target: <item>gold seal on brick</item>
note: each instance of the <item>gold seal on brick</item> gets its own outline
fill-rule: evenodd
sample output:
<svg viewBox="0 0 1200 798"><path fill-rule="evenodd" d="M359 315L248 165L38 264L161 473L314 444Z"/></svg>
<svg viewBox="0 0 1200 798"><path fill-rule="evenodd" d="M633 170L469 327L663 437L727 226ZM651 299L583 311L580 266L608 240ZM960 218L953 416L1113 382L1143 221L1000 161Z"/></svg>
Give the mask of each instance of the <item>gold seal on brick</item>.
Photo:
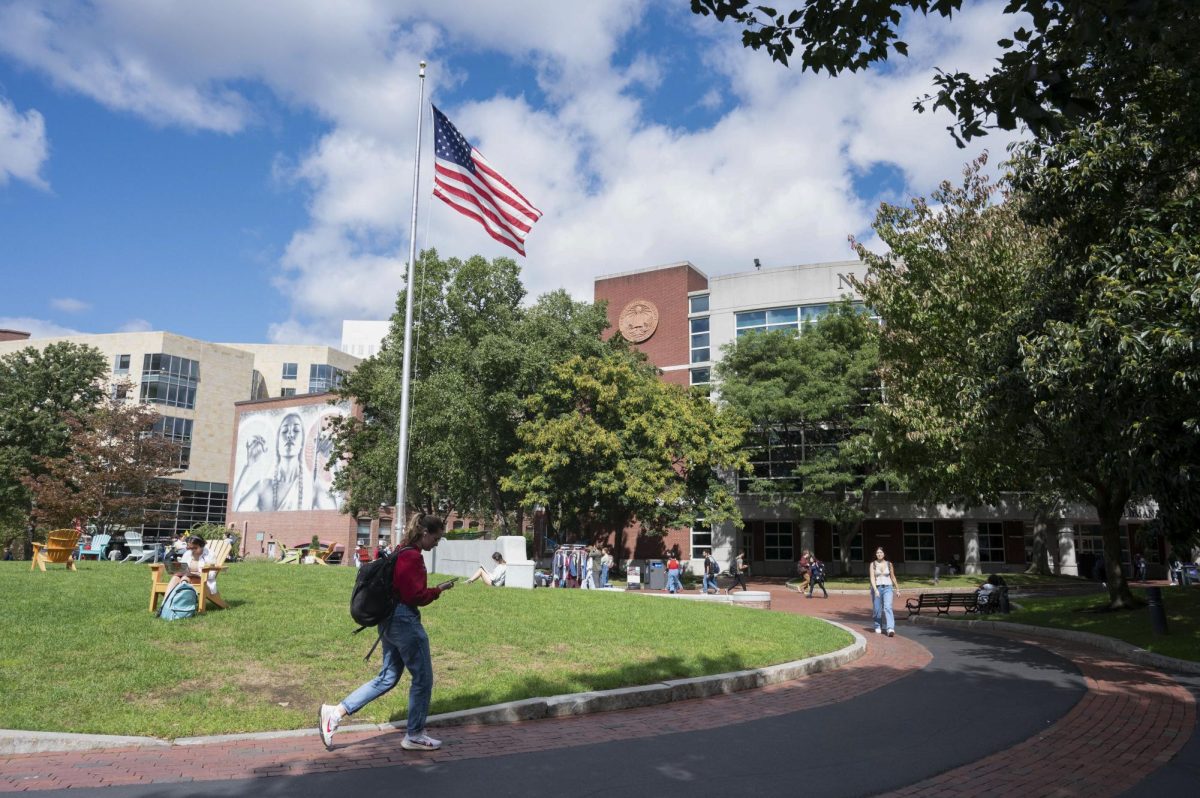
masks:
<svg viewBox="0 0 1200 798"><path fill-rule="evenodd" d="M657 327L659 319L659 313L657 307L650 300L639 299L629 302L623 309L619 317L618 327L621 334L626 340L632 343L639 343L646 340L653 335Z"/></svg>

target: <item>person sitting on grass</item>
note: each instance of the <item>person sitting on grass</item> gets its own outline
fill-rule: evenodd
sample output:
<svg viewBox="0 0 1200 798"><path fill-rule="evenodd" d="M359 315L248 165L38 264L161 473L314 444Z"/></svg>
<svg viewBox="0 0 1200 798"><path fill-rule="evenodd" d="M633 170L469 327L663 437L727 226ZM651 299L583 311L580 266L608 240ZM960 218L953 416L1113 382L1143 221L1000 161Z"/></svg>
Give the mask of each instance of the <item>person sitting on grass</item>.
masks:
<svg viewBox="0 0 1200 798"><path fill-rule="evenodd" d="M206 546L204 539L198 536L191 536L186 539L186 549L182 556L177 560L179 571L173 575L167 587L167 594L180 582L186 579L193 583L198 585L202 575L202 569L207 566L216 565L216 560ZM216 571L210 571L207 576L208 583L207 592L213 594L218 593L216 583L217 575Z"/></svg>
<svg viewBox="0 0 1200 798"><path fill-rule="evenodd" d="M467 585L477 580L482 580L486 585L498 587L505 585L507 566L504 557L498 552L494 552L491 556L496 565L490 573L481 565L473 575L467 581Z"/></svg>

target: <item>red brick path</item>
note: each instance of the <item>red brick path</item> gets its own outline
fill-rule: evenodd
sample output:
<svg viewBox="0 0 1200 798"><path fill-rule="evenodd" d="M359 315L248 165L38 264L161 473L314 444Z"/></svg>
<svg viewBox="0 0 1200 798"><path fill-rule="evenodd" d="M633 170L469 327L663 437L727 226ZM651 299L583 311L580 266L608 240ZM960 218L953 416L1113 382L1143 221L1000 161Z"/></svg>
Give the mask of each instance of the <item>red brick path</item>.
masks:
<svg viewBox="0 0 1200 798"><path fill-rule="evenodd" d="M0 758L0 792L289 775L500 756L704 729L799 711L852 698L925 668L932 656L924 647L901 636L890 640L867 632L868 654L839 670L739 694L585 717L536 721L500 726L447 729L435 732L446 746L433 754L405 752L398 745L401 732L339 733L332 752L326 752L316 736L270 740L244 740L166 749L131 749ZM1181 749L1195 727L1195 707L1190 693L1165 676L1136 666L1106 660L1092 652L1056 644L1055 651L1078 665L1087 678L1088 693L1075 708L1044 733L1009 750L903 790L896 795L978 794L999 787L1019 789L1023 795L1086 795L1091 798L1118 794L1147 775ZM870 623L865 597L847 596L807 599L787 590L772 588L774 609L830 617L859 629ZM706 711L695 711L702 700Z"/></svg>

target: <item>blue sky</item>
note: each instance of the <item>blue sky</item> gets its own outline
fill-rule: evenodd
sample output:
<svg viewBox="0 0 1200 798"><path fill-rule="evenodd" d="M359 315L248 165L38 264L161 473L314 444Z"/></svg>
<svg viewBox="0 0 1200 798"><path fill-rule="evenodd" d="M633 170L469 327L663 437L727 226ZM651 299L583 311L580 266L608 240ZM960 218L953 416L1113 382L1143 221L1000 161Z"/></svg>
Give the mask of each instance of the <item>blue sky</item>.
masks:
<svg viewBox="0 0 1200 798"><path fill-rule="evenodd" d="M528 237L524 279L532 294L561 287L588 299L596 275L687 259L711 275L743 270L758 256L766 266L848 258L847 234L865 237L877 202L926 193L981 149L957 150L944 130L948 119L912 113L911 100L928 89L932 65L982 71L1006 27L996 4L977 4L951 25L915 20L906 35L912 56L877 72L834 79L782 68L740 47L737 30L689 14L686 0L600 0L568 4L531 0L497 4L480 0L384 2L171 2L132 0L119 4L0 0L0 325L48 334L63 330L165 329L210 340L337 342L342 318L386 318L403 275L411 194L417 59L430 60L426 91L467 137L546 214ZM418 243L455 256L507 254L473 224L430 198L427 113ZM998 154L1009 139L993 137L983 143Z"/></svg>

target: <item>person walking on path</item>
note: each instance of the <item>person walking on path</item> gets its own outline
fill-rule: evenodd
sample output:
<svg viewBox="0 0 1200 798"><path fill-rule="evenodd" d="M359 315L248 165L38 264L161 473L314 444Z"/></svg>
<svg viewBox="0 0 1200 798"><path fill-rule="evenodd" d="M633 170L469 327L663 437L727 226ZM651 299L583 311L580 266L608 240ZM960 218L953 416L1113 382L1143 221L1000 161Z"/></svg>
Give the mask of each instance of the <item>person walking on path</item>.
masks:
<svg viewBox="0 0 1200 798"><path fill-rule="evenodd" d="M886 620L886 632L889 637L895 637L894 627L893 600L894 591L898 586L893 565L887 560L883 547L876 548L875 559L870 566L870 580L873 603L874 630L877 635L883 631L882 622Z"/></svg>
<svg viewBox="0 0 1200 798"><path fill-rule="evenodd" d="M711 586L712 593L718 592L717 577L720 571L720 565L713 556L710 550L704 550L704 572L702 584L704 593L708 594Z"/></svg>
<svg viewBox="0 0 1200 798"><path fill-rule="evenodd" d="M829 596L825 586L825 567L823 562L818 559L814 555L810 557L810 577L807 597L811 598L815 587L819 585L823 592L824 598L828 599Z"/></svg>
<svg viewBox="0 0 1200 798"><path fill-rule="evenodd" d="M611 546L605 546L603 556L601 557L600 588L606 588L610 587L609 576L614 563L613 550Z"/></svg>
<svg viewBox="0 0 1200 798"><path fill-rule="evenodd" d="M740 585L744 592L748 590L746 579L749 567L745 559L744 549L737 554L732 570L732 575L735 580L735 584L730 586L726 593L731 593L735 586Z"/></svg>
<svg viewBox="0 0 1200 798"><path fill-rule="evenodd" d="M682 585L680 577L680 564L675 553L671 552L667 564L667 587L668 593L674 594L678 592L682 592Z"/></svg>
<svg viewBox="0 0 1200 798"><path fill-rule="evenodd" d="M799 593L811 592L811 581L810 568L813 557L809 550L804 550L800 559L797 563L797 573L802 579L799 589Z"/></svg>
<svg viewBox="0 0 1200 798"><path fill-rule="evenodd" d="M371 701L382 696L396 686L404 669L408 669L412 677L407 716L407 733L400 743L403 749L431 751L440 748L441 742L427 735L424 727L429 708L433 679L429 639L421 623L420 607L430 604L453 585L453 580L429 588L422 552L436 548L444 533L444 520L432 515L417 514L411 521L405 535L403 547L397 554L392 583L396 604L392 617L379 626L383 663L378 675L355 690L336 705L321 705L319 712L319 732L327 749L332 749L332 737L344 716L354 714Z"/></svg>

